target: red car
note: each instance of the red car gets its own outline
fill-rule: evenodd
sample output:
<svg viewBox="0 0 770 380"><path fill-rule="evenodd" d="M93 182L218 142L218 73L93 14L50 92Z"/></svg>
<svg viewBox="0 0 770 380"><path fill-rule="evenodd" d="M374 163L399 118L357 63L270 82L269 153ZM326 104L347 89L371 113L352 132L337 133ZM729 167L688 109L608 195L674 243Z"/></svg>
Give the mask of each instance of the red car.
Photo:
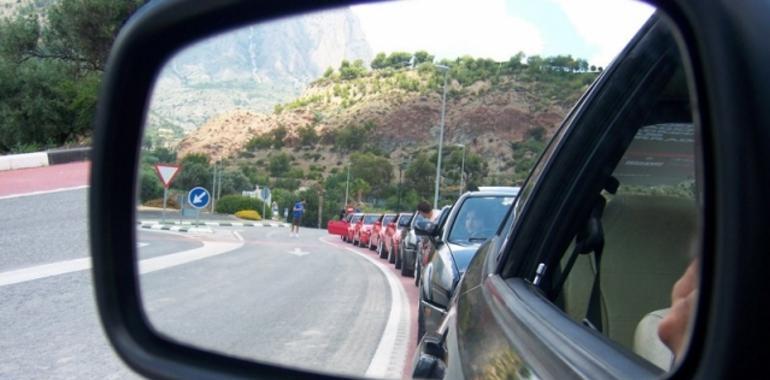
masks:
<svg viewBox="0 0 770 380"><path fill-rule="evenodd" d="M355 230L355 235L353 243L361 247L367 247L369 246L372 230L376 221L381 218L382 214L363 214L363 218L359 222Z"/></svg>
<svg viewBox="0 0 770 380"><path fill-rule="evenodd" d="M327 230L329 234L336 235L340 235L344 242L346 238L347 233L350 219L353 214L347 214L343 219L339 220L332 220L328 221L327 226Z"/></svg>
<svg viewBox="0 0 770 380"><path fill-rule="evenodd" d="M346 234L343 236L343 240L347 242L353 243L354 239L356 235L356 227L360 227L359 223L364 215L360 213L349 214L350 216L348 221Z"/></svg>
<svg viewBox="0 0 770 380"><path fill-rule="evenodd" d="M375 249L380 258L387 258L387 251L384 249L385 245L385 240L389 239L396 229L395 222L397 218L398 214L384 214L379 222L374 226L370 244L370 249Z"/></svg>
<svg viewBox="0 0 770 380"><path fill-rule="evenodd" d="M409 226L414 213L400 213L396 222L395 230L390 239L386 239L384 248L387 252L388 263L396 263L396 259L398 256L398 249L399 249L401 240L405 231ZM400 268L398 265L396 269Z"/></svg>

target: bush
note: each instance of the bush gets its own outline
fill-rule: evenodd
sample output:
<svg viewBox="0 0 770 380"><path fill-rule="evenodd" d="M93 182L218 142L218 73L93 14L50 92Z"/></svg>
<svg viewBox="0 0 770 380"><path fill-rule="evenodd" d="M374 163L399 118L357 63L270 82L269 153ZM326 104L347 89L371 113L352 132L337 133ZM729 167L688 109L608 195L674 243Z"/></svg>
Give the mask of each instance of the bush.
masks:
<svg viewBox="0 0 770 380"><path fill-rule="evenodd" d="M239 211L246 210L259 210L263 209L263 202L258 199L236 195L228 195L219 199L216 203L215 211L219 213L230 214L234 214ZM265 217L270 217L270 207L265 207Z"/></svg>
<svg viewBox="0 0 770 380"><path fill-rule="evenodd" d="M153 199L144 202L144 206L150 207L161 208L163 207L163 197L159 198ZM180 207L176 201L175 197L169 196L167 200L167 205L166 203L167 208L172 209L179 209Z"/></svg>
<svg viewBox="0 0 770 380"><path fill-rule="evenodd" d="M234 215L239 218L249 220L253 220L257 221L262 219L259 213L255 210L243 210L236 212Z"/></svg>

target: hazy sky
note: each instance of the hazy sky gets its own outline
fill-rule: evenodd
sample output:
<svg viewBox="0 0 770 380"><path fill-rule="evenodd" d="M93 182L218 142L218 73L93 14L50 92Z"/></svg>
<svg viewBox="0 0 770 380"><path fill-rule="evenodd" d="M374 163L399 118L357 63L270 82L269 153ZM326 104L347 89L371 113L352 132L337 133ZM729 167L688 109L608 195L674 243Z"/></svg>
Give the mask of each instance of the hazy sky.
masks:
<svg viewBox="0 0 770 380"><path fill-rule="evenodd" d="M440 58L453 58L467 54L471 56L505 60L520 51L528 55L545 55L567 54L585 59L598 66L606 66L625 45L654 11L650 6L630 0L477 0L473 1L445 0L415 0L408 1L361 5L352 7L353 12L358 16L374 53L382 52L426 50Z"/></svg>

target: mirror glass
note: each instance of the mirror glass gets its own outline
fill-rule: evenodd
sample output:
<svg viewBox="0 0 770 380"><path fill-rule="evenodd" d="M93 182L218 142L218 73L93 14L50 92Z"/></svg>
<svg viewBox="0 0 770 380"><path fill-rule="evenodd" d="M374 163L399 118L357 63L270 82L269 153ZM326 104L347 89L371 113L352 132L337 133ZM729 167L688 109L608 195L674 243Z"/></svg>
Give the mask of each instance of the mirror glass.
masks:
<svg viewBox="0 0 770 380"><path fill-rule="evenodd" d="M503 0L480 2L411 1L355 6L277 20L230 31L188 46L167 62L155 84L146 118L137 201L138 255L143 304L154 329L177 341L238 357L355 376L401 378L410 374L416 343L416 291L413 278L404 278L387 257L406 253L404 225L374 225L367 216L354 223L347 215L413 212L423 200L434 210L453 203L464 192L483 186L520 186L571 108L654 11L649 6L633 2L552 0L546 1Z"/></svg>

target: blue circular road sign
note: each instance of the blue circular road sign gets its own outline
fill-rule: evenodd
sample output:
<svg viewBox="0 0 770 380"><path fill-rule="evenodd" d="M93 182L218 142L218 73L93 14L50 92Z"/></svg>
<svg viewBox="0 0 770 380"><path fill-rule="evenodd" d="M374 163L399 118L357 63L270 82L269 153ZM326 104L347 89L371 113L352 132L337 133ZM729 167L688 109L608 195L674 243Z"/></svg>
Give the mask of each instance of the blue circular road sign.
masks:
<svg viewBox="0 0 770 380"><path fill-rule="evenodd" d="M188 192L187 200L189 204L193 207L197 209L202 209L206 207L209 203L210 199L210 193L205 188L201 187L195 187Z"/></svg>

